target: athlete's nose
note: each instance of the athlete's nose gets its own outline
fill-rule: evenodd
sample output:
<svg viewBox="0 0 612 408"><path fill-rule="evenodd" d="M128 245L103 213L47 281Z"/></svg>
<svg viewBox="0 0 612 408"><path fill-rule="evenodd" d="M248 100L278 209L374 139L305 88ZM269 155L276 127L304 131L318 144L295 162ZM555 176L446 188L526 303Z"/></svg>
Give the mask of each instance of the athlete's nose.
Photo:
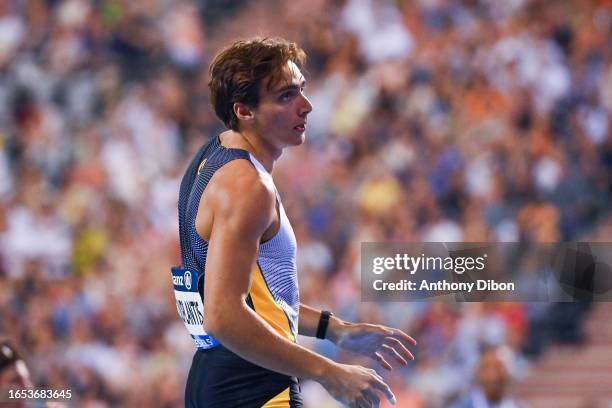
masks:
<svg viewBox="0 0 612 408"><path fill-rule="evenodd" d="M302 93L301 97L303 98L303 103L300 107L299 116L304 118L312 111L313 107L311 103L308 98L304 95Z"/></svg>

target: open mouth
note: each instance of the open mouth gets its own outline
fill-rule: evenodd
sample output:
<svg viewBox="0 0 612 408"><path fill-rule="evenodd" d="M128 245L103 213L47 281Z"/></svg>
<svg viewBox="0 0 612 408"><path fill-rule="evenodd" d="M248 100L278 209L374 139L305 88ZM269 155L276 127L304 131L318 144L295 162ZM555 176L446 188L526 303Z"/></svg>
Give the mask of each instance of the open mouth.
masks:
<svg viewBox="0 0 612 408"><path fill-rule="evenodd" d="M301 132L305 131L305 125L298 125L294 127L294 129Z"/></svg>

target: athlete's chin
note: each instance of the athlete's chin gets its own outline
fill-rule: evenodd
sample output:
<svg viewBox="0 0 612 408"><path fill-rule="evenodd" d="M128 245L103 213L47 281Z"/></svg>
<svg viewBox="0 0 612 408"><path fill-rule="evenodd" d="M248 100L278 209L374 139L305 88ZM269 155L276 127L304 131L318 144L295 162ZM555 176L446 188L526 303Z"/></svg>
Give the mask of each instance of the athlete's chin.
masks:
<svg viewBox="0 0 612 408"><path fill-rule="evenodd" d="M291 136L288 141L289 146L298 146L304 143L306 136L304 131L302 131Z"/></svg>

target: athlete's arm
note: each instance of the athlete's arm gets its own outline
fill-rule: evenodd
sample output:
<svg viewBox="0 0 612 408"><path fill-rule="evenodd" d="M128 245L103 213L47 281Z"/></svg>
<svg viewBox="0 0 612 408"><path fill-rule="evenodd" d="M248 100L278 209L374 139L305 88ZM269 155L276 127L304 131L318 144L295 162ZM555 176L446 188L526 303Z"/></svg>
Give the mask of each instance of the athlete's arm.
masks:
<svg viewBox="0 0 612 408"><path fill-rule="evenodd" d="M246 304L253 270L261 237L273 222L276 215L274 192L263 183L248 161L235 160L216 173L208 187L207 204L212 211L213 220L208 249L204 290L205 314L205 331L218 339L223 345L241 357L265 368L288 375L318 381L337 399L352 406L376 406L382 393L393 401L393 393L375 371L363 367L339 364L307 349L281 336Z"/></svg>
<svg viewBox="0 0 612 408"><path fill-rule="evenodd" d="M333 315L330 319L327 331L326 338L335 343L337 346L358 354L364 355L371 358L380 363L383 368L390 370L393 366L388 362L394 360L405 366L408 360L414 360L414 355L408 350L407 345L416 345L416 341L401 330L379 325L364 323L352 323L344 321ZM321 311L304 304L300 304L299 332L303 335L315 337L318 327Z"/></svg>
<svg viewBox="0 0 612 408"><path fill-rule="evenodd" d="M315 337L317 330L321 313L321 310L314 308L303 303L300 303L299 324L299 328L298 330L300 335L311 337ZM337 318L333 315L330 320L330 326L332 320ZM328 332L329 334L329 327Z"/></svg>

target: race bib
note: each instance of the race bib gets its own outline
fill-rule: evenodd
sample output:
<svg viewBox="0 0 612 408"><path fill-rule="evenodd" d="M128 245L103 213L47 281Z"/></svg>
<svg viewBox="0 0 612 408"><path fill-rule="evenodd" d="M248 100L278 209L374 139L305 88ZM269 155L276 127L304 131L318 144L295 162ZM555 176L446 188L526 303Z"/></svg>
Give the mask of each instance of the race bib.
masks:
<svg viewBox="0 0 612 408"><path fill-rule="evenodd" d="M215 347L220 344L216 339L206 333L203 328L204 314L204 306L198 290L198 285L200 274L197 270L172 267L171 272L177 309L178 313L195 343L197 348L203 350Z"/></svg>

